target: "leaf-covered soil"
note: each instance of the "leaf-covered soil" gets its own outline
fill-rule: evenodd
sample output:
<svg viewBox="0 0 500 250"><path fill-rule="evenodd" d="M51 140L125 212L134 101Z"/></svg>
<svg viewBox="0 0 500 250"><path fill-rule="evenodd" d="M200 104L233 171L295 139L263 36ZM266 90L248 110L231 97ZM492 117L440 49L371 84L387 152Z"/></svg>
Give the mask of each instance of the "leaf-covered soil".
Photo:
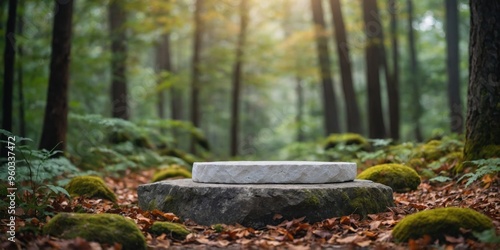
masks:
<svg viewBox="0 0 500 250"><path fill-rule="evenodd" d="M445 242L433 242L427 237L405 243L396 243L392 240L391 231L398 222L407 215L426 209L451 206L472 208L490 217L494 223L497 235L500 233L500 201L499 188L500 180L496 177L488 177L467 188L462 184L453 181L436 184L422 183L417 190L409 193L394 193L394 207L390 207L384 213L371 214L364 218L354 214L337 218L331 218L315 223L307 223L307 218L298 218L292 221L287 221L277 226L254 229L236 225L201 226L192 221L182 221L173 214L159 211L143 211L137 207L137 185L151 182L152 169L138 173L129 173L123 178L105 178L106 183L116 192L118 199L117 204L101 199L76 198L69 200L64 197L51 201L54 214L62 212L109 213L120 214L135 221L146 237L149 249L215 249L219 248L232 249L418 249L426 246L432 249L500 249L499 245L482 243L474 240L447 236ZM17 219L16 243L9 242L6 237L5 226L0 237L0 249L120 249L121 245L107 245L94 242L88 242L80 238L67 240L41 235L39 229L49 220L50 215L43 219L31 218L25 215L29 219ZM148 230L154 221L173 221L183 223L192 233L184 240L178 240L168 235L152 235ZM26 212L17 210L18 216ZM2 221L3 226L8 222Z"/></svg>

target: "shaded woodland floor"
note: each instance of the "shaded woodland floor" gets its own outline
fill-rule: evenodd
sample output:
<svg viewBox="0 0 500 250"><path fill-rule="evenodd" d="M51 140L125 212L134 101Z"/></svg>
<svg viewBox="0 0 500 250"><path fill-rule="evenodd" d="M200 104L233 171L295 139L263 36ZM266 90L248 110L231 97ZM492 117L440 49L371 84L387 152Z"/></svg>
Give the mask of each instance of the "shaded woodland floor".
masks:
<svg viewBox="0 0 500 250"><path fill-rule="evenodd" d="M400 194L394 192L394 207L388 208L386 212L375 214L362 218L358 215L353 215L327 219L321 222L308 224L303 217L277 225L259 229L246 228L238 225L224 225L217 227L200 226L192 221L182 221L192 233L184 240L177 240L168 235L152 235L148 231L154 221L180 221L174 214L157 211L143 211L137 207L137 185L149 183L153 174L153 169L136 173L129 173L123 178L105 178L106 183L116 192L118 199L117 206L108 200L79 198L69 200L63 197L51 202L55 212L114 213L133 219L146 237L149 249L215 249L219 248L232 249L417 249L425 247L432 249L498 249L498 245L481 243L474 240L447 236L445 242L432 242L426 238L398 244L392 240L391 230L404 216L427 209L452 206L472 208L492 218L498 236L500 229L500 199L499 190L500 178L490 177L467 187L454 181L436 184L422 183L416 191ZM121 249L119 245L113 246L86 241L82 239L63 240L34 233L31 229L40 228L46 223L34 218L30 220L18 221L18 233L15 244L6 240L4 232L0 237L1 241L0 249Z"/></svg>

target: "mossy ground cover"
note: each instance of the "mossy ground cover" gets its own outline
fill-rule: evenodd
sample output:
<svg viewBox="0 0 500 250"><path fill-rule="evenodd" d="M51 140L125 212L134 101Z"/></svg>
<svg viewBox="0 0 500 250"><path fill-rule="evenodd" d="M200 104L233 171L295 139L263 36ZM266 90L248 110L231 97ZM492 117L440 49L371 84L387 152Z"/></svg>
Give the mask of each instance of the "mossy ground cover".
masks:
<svg viewBox="0 0 500 250"><path fill-rule="evenodd" d="M409 167L399 164L384 164L371 167L365 170L356 177L359 179L364 179L369 180L389 186L396 192L405 192L417 189L417 188L420 183L420 177L415 170Z"/></svg>
<svg viewBox="0 0 500 250"><path fill-rule="evenodd" d="M91 198L100 198L107 199L111 201L116 201L116 196L104 182L100 177L92 176L77 176L70 181L66 187L66 189L71 196L83 196Z"/></svg>
<svg viewBox="0 0 500 250"><path fill-rule="evenodd" d="M422 211L408 216L399 222L394 229L392 233L395 240L401 242L405 242L411 239L417 239L428 235L434 240L438 239L444 242L446 235L456 237L460 235L470 236L470 234L464 233L464 229L479 232L494 228L494 226L490 218L474 210L466 208L448 207Z"/></svg>
<svg viewBox="0 0 500 250"><path fill-rule="evenodd" d="M190 171L178 165L169 165L165 167L160 167L153 176L151 182L155 182L167 179L174 178L191 178L192 176Z"/></svg>
<svg viewBox="0 0 500 250"><path fill-rule="evenodd" d="M145 238L141 232L133 221L122 216L114 214L93 214L71 213L60 213L49 221L43 228L43 234L49 235L66 239L73 239L77 237L96 242L111 244L120 243L123 250L137 250L146 249Z"/></svg>
<svg viewBox="0 0 500 250"><path fill-rule="evenodd" d="M140 184L149 183L154 173L154 169L130 174L121 178L105 178L106 184L117 190L117 203L102 199L92 199L84 197L77 197L70 200L63 198L51 201L56 213L63 211L69 212L100 213L115 213L133 220L144 236L150 249L194 249L207 246L242 248L243 247L266 248L274 247L291 248L299 246L309 247L313 245L327 247L364 247L370 249L407 249L411 246L434 245L466 246L475 249L497 249L494 244L482 243L476 240L450 236L436 243L425 238L413 239L403 242L396 242L391 233L395 226L403 219L420 211L442 207L468 207L486 216L494 222L496 232L500 234L500 212L497 207L500 202L499 192L500 181L493 178L487 186L479 182L465 188L464 184L451 181L443 183L430 183L424 180L415 191L394 194L394 206L381 213L362 216L356 214L334 218L311 224L306 222L306 218L298 218L292 221L286 221L277 226L255 229L234 225L223 225L201 226L190 220L156 210L150 211L142 211L137 206L137 194L134 189ZM88 246L89 241L78 239L66 239L59 237L46 237L25 229L30 228L42 228L46 221L33 219L21 219L17 220L19 226L16 243L9 242L4 234L0 235L1 247L8 249L37 247L41 249L56 245L63 249L73 249L77 246ZM184 239L165 233L156 234L151 231L154 222L175 222L183 225L191 232ZM99 244L105 249L110 244L104 243L91 243Z"/></svg>
<svg viewBox="0 0 500 250"><path fill-rule="evenodd" d="M16 218L16 242L8 241L5 227L0 235L0 249L46 249L50 248L69 249L90 249L100 245L103 250L111 247L111 243L93 242L81 238L49 237L42 235L42 229L54 216L63 212L94 214L110 213L130 218L145 238L149 249L191 249L211 246L241 248L286 248L320 246L325 248L352 247L387 249L405 249L424 246L443 249L449 246L477 249L498 249L498 245L490 244L486 242L498 240L500 233L500 198L499 194L500 179L498 174L489 174L482 176L470 185L466 186L467 178L461 179L456 173L463 160L461 140L454 138L440 138L438 140L421 143L409 143L396 144L381 140L377 141L368 140L369 147L360 147L350 143L349 161L357 161L359 172L378 164L404 164L416 170L422 181L415 190L403 193L394 193L394 205L380 213L361 216L356 214L328 219L315 223L308 223L306 218L298 218L292 221L285 221L280 225L261 228L248 228L237 225L222 225L202 226L186 218L178 218L175 214L162 212L157 210L143 211L137 205L137 185L150 183L155 172L153 169L128 171L104 179L104 184L116 193L116 202L103 198L98 195L74 195L70 198L62 196L49 198L46 205L50 208L44 217L35 217L26 206L18 210L19 214ZM404 219L421 211L443 207L466 207L483 214L493 221L494 230L470 239L449 235L434 241L427 237L397 241L390 232ZM185 226L190 232L184 238L168 233L152 232L154 222L167 222ZM317 160L331 160L332 154L326 154L327 151L335 151L338 147L323 151L318 151L324 144L314 149L313 157L321 157L323 153L326 158L313 158ZM439 181L428 181L435 176L447 177ZM466 164L462 171L466 173L471 168ZM314 204L319 201L313 197L308 202ZM167 164L182 164L177 161L172 161ZM7 194L4 187L0 193ZM276 214L274 218L279 219L281 215ZM484 241L479 243L478 238Z"/></svg>

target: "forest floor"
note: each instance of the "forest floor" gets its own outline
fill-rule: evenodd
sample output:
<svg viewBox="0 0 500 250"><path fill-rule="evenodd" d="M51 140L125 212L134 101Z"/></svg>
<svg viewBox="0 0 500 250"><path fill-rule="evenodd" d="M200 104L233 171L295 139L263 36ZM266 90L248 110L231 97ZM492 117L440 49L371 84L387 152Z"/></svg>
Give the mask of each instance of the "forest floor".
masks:
<svg viewBox="0 0 500 250"><path fill-rule="evenodd" d="M391 231L398 222L407 215L426 209L451 206L472 208L490 217L493 221L498 235L500 231L500 198L499 189L500 179L496 177L477 182L467 188L463 185L453 181L435 184L423 182L416 191L405 193L394 193L394 207L390 207L384 213L371 214L362 219L357 215L353 215L327 219L321 222L310 224L303 218L287 221L277 226L269 226L259 229L246 228L239 225L223 225L222 229L198 225L190 220L181 222L192 232L183 240L178 240L164 234L156 236L149 233L149 229L154 221L180 221L174 214L157 211L142 211L137 204L137 186L150 182L154 170L148 170L137 173L129 173L123 178L105 178L106 183L115 191L118 197L117 205L107 200L97 199L76 198L71 200L62 197L51 202L55 213L64 212L111 213L120 214L134 220L145 236L150 249L215 249L219 248L230 249L422 249L500 249L498 245L481 243L474 240L447 236L445 242L433 242L427 237L405 243L396 243L392 240ZM79 239L65 240L21 230L16 237L16 243L7 241L3 232L0 238L0 249L121 249L119 245L112 246ZM46 222L34 218L16 222L20 228L41 228Z"/></svg>

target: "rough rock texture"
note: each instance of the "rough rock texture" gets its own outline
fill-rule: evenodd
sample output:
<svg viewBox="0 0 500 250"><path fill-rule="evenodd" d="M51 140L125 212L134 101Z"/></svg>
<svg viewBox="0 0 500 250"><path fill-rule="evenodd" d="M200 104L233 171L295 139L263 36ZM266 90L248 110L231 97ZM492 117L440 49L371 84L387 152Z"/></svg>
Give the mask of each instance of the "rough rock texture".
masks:
<svg viewBox="0 0 500 250"><path fill-rule="evenodd" d="M159 209L166 212L172 212L184 219L191 219L202 225L211 225L219 223L230 224L238 223L248 227L261 228L267 225L276 225L283 221L306 216L306 221L315 222L328 218L356 213L363 215L385 211L387 207L393 205L392 189L384 185L369 181L357 180L350 182L331 184L239 184L219 184L197 183L187 179L176 180L164 181L139 186L138 191L139 206L145 210ZM280 219L273 220L275 213L284 216Z"/></svg>
<svg viewBox="0 0 500 250"><path fill-rule="evenodd" d="M198 162L194 163L192 174L193 181L207 183L236 183L240 184L247 183L333 183L351 181L355 179L357 173L356 168L356 163L342 162L322 162L300 161L239 161L229 162Z"/></svg>

